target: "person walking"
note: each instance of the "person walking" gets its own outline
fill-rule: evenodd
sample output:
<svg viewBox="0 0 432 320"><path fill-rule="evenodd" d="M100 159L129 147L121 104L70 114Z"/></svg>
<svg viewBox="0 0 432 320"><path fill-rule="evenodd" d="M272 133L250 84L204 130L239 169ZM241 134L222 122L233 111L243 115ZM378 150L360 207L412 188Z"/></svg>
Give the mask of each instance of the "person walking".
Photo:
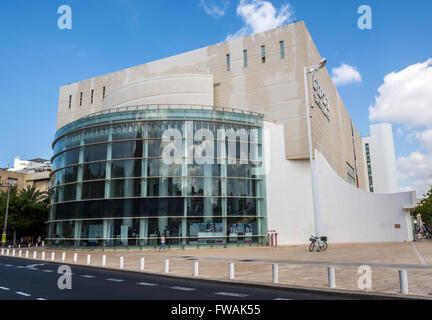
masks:
<svg viewBox="0 0 432 320"><path fill-rule="evenodd" d="M166 234L165 231L162 235L161 240L161 245L159 249L159 251L162 250L166 250Z"/></svg>

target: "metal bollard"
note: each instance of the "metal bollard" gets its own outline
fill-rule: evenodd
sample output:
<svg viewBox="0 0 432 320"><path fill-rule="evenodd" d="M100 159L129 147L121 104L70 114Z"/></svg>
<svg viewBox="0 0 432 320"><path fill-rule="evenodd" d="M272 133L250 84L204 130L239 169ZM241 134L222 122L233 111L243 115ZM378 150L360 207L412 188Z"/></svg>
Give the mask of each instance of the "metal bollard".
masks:
<svg viewBox="0 0 432 320"><path fill-rule="evenodd" d="M229 278L230 280L234 280L235 276L234 263L229 263Z"/></svg>
<svg viewBox="0 0 432 320"><path fill-rule="evenodd" d="M120 257L120 269L123 269L124 267L124 257Z"/></svg>
<svg viewBox="0 0 432 320"><path fill-rule="evenodd" d="M278 264L273 264L272 267L272 282L274 283L278 283L279 281L279 275L278 268Z"/></svg>
<svg viewBox="0 0 432 320"><path fill-rule="evenodd" d="M164 271L165 273L169 273L169 259L166 259L165 262L164 267Z"/></svg>
<svg viewBox="0 0 432 320"><path fill-rule="evenodd" d="M2 247L1 251L1 255L4 255L4 249Z"/></svg>
<svg viewBox="0 0 432 320"><path fill-rule="evenodd" d="M25 257L28 258L29 258L29 250L26 250L26 252Z"/></svg>
<svg viewBox="0 0 432 320"><path fill-rule="evenodd" d="M199 263L198 261L194 261L193 268L193 276L197 277L199 274Z"/></svg>
<svg viewBox="0 0 432 320"><path fill-rule="evenodd" d="M103 255L102 258L102 266L105 267L106 265L106 255Z"/></svg>
<svg viewBox="0 0 432 320"><path fill-rule="evenodd" d="M10 252L8 248L6 251L6 255L9 256L9 252Z"/></svg>
<svg viewBox="0 0 432 320"><path fill-rule="evenodd" d="M34 251L33 255L33 259L36 259L37 257L37 251Z"/></svg>
<svg viewBox="0 0 432 320"><path fill-rule="evenodd" d="M55 252L52 252L51 255L51 261L54 261L55 259Z"/></svg>
<svg viewBox="0 0 432 320"><path fill-rule="evenodd" d="M400 288L400 293L406 295L407 295L409 291L408 288L408 280L407 271L405 270L399 270Z"/></svg>
<svg viewBox="0 0 432 320"><path fill-rule="evenodd" d="M42 255L41 260L45 260L45 252L42 252Z"/></svg>
<svg viewBox="0 0 432 320"><path fill-rule="evenodd" d="M328 279L329 285L328 283L329 288L336 288L335 270L333 267L329 267L328 270Z"/></svg>
<svg viewBox="0 0 432 320"><path fill-rule="evenodd" d="M15 254L15 249L13 249L12 251L12 255L14 258Z"/></svg>
<svg viewBox="0 0 432 320"><path fill-rule="evenodd" d="M73 263L76 264L77 264L77 253L74 253L73 258Z"/></svg>
<svg viewBox="0 0 432 320"><path fill-rule="evenodd" d="M66 257L66 253L64 251L62 254L62 262L64 262Z"/></svg>
<svg viewBox="0 0 432 320"><path fill-rule="evenodd" d="M18 252L18 256L21 257L22 257L22 250L19 250Z"/></svg>
<svg viewBox="0 0 432 320"><path fill-rule="evenodd" d="M87 265L90 265L91 263L91 256L89 253L87 256Z"/></svg>
<svg viewBox="0 0 432 320"><path fill-rule="evenodd" d="M140 270L143 271L144 271L145 265L145 260L143 256L141 259L140 257Z"/></svg>

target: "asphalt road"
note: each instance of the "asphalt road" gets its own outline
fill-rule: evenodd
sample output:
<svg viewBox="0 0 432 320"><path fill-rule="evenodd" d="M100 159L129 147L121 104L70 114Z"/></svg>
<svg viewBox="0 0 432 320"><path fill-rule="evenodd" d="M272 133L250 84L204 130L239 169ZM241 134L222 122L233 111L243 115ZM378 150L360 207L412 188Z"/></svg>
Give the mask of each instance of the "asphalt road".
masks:
<svg viewBox="0 0 432 320"><path fill-rule="evenodd" d="M58 279L63 275L58 273L59 265L47 262L33 261L7 257L0 257L0 300L187 300L191 301L206 300L306 300L334 300L341 299L341 297L314 293L303 293L267 288L245 286L234 284L228 284L191 280L174 279L170 277L158 276L128 272L90 268L82 266L72 266L72 290L59 290L58 285Z"/></svg>

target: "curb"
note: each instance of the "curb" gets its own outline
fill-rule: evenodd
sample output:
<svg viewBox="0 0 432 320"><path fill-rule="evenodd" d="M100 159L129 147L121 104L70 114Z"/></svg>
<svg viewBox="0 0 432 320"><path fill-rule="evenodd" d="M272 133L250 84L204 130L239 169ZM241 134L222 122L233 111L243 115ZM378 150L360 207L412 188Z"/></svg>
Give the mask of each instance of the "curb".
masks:
<svg viewBox="0 0 432 320"><path fill-rule="evenodd" d="M183 280L188 280L211 283L226 284L236 285L244 287L251 287L284 291L288 291L307 294L314 293L329 296L333 296L365 300L432 300L432 297L413 295L403 296L399 294L395 294L372 292L362 292L346 290L330 289L295 286L286 285L282 284L266 283L249 282L230 280L205 278L182 275L176 275L168 273L159 273L143 271L139 271L126 269L116 269L84 264L77 264L46 260L37 260L18 257L6 256L6 257L35 262L44 262L57 265L64 265L81 267L107 271L113 271L125 273L131 273L141 275L149 275L162 278L169 278Z"/></svg>

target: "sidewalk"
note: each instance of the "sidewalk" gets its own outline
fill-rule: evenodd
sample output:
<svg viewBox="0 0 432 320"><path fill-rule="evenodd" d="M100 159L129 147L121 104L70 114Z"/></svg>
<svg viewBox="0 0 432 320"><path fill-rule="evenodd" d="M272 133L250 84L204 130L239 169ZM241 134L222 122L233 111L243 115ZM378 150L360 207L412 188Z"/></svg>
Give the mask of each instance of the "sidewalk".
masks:
<svg viewBox="0 0 432 320"><path fill-rule="evenodd" d="M107 268L118 269L120 257L124 257L124 270L130 270L139 271L139 261L141 257L145 257L145 272L164 273L164 259L170 259L170 274L182 276L191 276L193 272L193 261L199 260L199 277L214 279L228 279L228 262L235 262L235 280L256 283L272 283L272 264L276 262L279 266L279 283L287 285L318 288L327 288L328 284L327 266L335 267L337 289L359 291L357 283L360 276L357 272L359 265L369 265L372 270L372 292L399 294L399 284L398 269L406 269L408 273L409 294L416 295L432 296L432 240L414 243L335 244L330 244L329 249L323 253L310 253L307 246L283 246L276 248L263 247L251 248L189 249L185 250L147 251L129 251L125 250L107 251L76 251L50 250L43 248L38 248L37 259L41 259L41 251L46 251L46 261L51 260L51 252L55 252L55 261L61 262L62 252L66 252L66 263L73 264L73 255L77 252L78 264L86 264L88 254L91 254L91 266L101 266L102 255L106 255ZM34 247L29 251L29 259L33 258ZM28 248L22 248L22 257ZM17 257L19 249L15 249Z"/></svg>

